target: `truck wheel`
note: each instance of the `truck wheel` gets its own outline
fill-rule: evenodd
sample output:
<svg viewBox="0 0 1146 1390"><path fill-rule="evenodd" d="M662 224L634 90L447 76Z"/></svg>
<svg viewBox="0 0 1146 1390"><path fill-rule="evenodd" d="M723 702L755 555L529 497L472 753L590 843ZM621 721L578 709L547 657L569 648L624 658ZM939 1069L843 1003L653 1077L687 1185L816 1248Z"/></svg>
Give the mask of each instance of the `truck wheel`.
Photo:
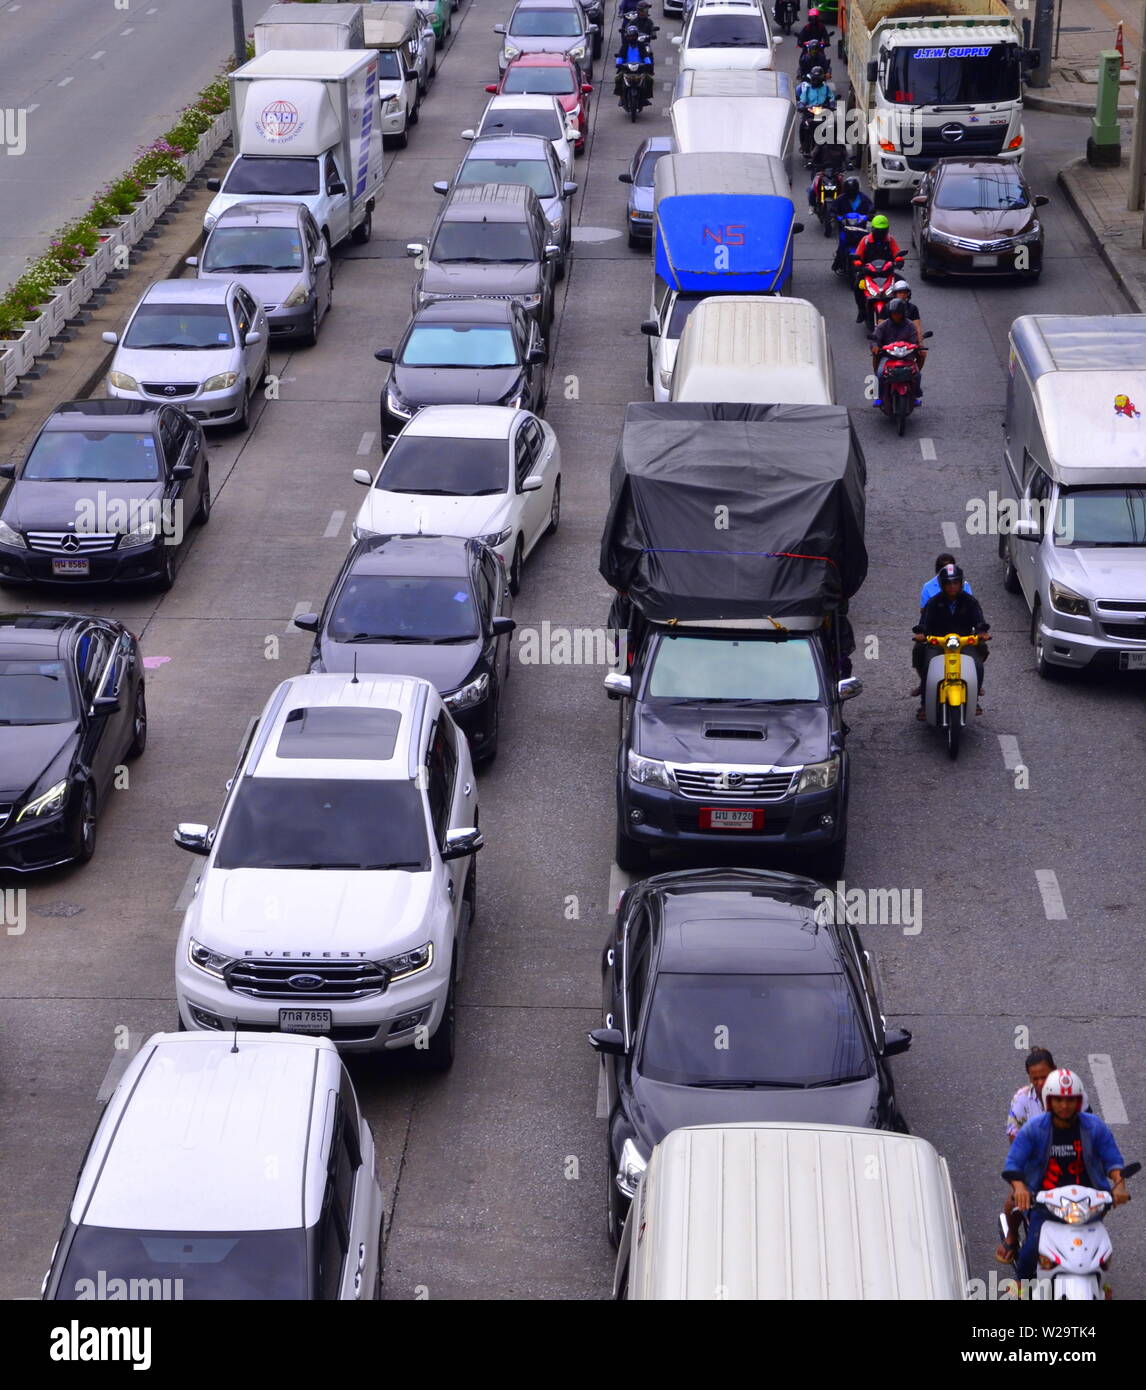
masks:
<svg viewBox="0 0 1146 1390"><path fill-rule="evenodd" d="M363 245L370 241L372 233L372 209L369 209L362 223L355 227L351 233L351 240L356 244Z"/></svg>
<svg viewBox="0 0 1146 1390"><path fill-rule="evenodd" d="M881 211L886 211L890 206L890 191L886 189L874 189L872 194L873 204L875 209Z"/></svg>
<svg viewBox="0 0 1146 1390"><path fill-rule="evenodd" d="M408 129L404 129L399 133L387 137L385 142L390 148L403 149L407 147L409 142L409 136Z"/></svg>
<svg viewBox="0 0 1146 1390"><path fill-rule="evenodd" d="M1058 677L1058 668L1050 663L1046 657L1044 641L1039 630L1041 615L1041 603L1036 599L1032 612L1031 629L1031 640L1035 650L1035 662L1038 675L1043 679L1052 680Z"/></svg>

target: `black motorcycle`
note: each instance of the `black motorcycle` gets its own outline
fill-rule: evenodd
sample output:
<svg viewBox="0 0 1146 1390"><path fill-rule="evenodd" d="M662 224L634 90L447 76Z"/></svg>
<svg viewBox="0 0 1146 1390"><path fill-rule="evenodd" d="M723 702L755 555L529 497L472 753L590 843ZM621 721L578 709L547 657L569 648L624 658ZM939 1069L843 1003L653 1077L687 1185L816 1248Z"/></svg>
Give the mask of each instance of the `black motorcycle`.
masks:
<svg viewBox="0 0 1146 1390"><path fill-rule="evenodd" d="M774 16L776 23L782 28L784 35L789 35L799 15L799 7L798 0L775 0L774 9Z"/></svg>
<svg viewBox="0 0 1146 1390"><path fill-rule="evenodd" d="M832 266L834 272L846 279L850 287L854 287L854 255L868 228L868 214L860 212L836 214L835 220L838 229L842 223L843 244Z"/></svg>
<svg viewBox="0 0 1146 1390"><path fill-rule="evenodd" d="M645 78L647 70L644 64L629 62L622 65L621 76L620 106L627 112L631 121L635 122L639 113L648 103Z"/></svg>
<svg viewBox="0 0 1146 1390"><path fill-rule="evenodd" d="M829 104L817 104L801 107L798 131L798 137L801 151L805 159L806 165L810 167L814 147L817 142L816 133L822 122L830 122L834 120L834 103Z"/></svg>

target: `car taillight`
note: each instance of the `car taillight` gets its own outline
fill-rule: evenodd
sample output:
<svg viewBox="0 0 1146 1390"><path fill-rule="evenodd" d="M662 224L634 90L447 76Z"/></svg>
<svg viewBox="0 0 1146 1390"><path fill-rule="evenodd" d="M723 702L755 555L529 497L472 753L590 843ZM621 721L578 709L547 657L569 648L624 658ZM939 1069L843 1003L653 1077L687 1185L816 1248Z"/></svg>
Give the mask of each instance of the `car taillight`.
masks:
<svg viewBox="0 0 1146 1390"><path fill-rule="evenodd" d="M1020 134L1013 138L1008 145L1008 150L1012 150L1020 148L1023 144L1024 137Z"/></svg>
<svg viewBox="0 0 1146 1390"><path fill-rule="evenodd" d="M880 147L883 152L896 152L896 146L894 142L886 141L880 141Z"/></svg>

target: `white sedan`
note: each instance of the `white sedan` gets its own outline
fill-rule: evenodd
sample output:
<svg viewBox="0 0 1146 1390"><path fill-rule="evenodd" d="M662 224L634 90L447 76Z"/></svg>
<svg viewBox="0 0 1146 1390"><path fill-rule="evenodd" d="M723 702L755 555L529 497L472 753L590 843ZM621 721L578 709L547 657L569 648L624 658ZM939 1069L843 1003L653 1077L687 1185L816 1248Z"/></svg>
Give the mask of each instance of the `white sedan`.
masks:
<svg viewBox="0 0 1146 1390"><path fill-rule="evenodd" d="M552 427L530 412L501 406L439 405L425 407L399 432L375 478L366 469L354 469L354 480L371 488L353 524L355 540L368 535L437 534L480 539L497 552L508 570L511 593L519 592L522 565L542 536L557 531L560 514L560 449Z"/></svg>
<svg viewBox="0 0 1146 1390"><path fill-rule="evenodd" d="M462 139L472 140L485 135L532 135L548 139L552 143L565 181L573 178L574 148L579 135L577 124L566 115L557 97L540 94L501 94L490 98L478 128L462 131Z"/></svg>

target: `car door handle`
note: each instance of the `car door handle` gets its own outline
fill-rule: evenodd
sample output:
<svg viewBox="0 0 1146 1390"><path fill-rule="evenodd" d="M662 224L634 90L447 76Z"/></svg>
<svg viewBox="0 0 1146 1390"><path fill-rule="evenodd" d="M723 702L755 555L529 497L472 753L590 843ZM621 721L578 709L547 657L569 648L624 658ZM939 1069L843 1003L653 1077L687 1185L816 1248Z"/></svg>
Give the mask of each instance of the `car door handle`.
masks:
<svg viewBox="0 0 1146 1390"><path fill-rule="evenodd" d="M361 1299L362 1279L362 1272L360 1270L355 1273L353 1283L355 1299Z"/></svg>
<svg viewBox="0 0 1146 1390"><path fill-rule="evenodd" d="M471 784L468 782L463 785L463 795L468 796L471 794L472 788Z"/></svg>
<svg viewBox="0 0 1146 1390"><path fill-rule="evenodd" d="M455 894L454 884L452 878L447 878L447 893L450 900L453 901Z"/></svg>
<svg viewBox="0 0 1146 1390"><path fill-rule="evenodd" d="M359 1273L363 1270L366 1262L367 1254L367 1248L365 1243L360 1243L358 1255L357 1269Z"/></svg>

